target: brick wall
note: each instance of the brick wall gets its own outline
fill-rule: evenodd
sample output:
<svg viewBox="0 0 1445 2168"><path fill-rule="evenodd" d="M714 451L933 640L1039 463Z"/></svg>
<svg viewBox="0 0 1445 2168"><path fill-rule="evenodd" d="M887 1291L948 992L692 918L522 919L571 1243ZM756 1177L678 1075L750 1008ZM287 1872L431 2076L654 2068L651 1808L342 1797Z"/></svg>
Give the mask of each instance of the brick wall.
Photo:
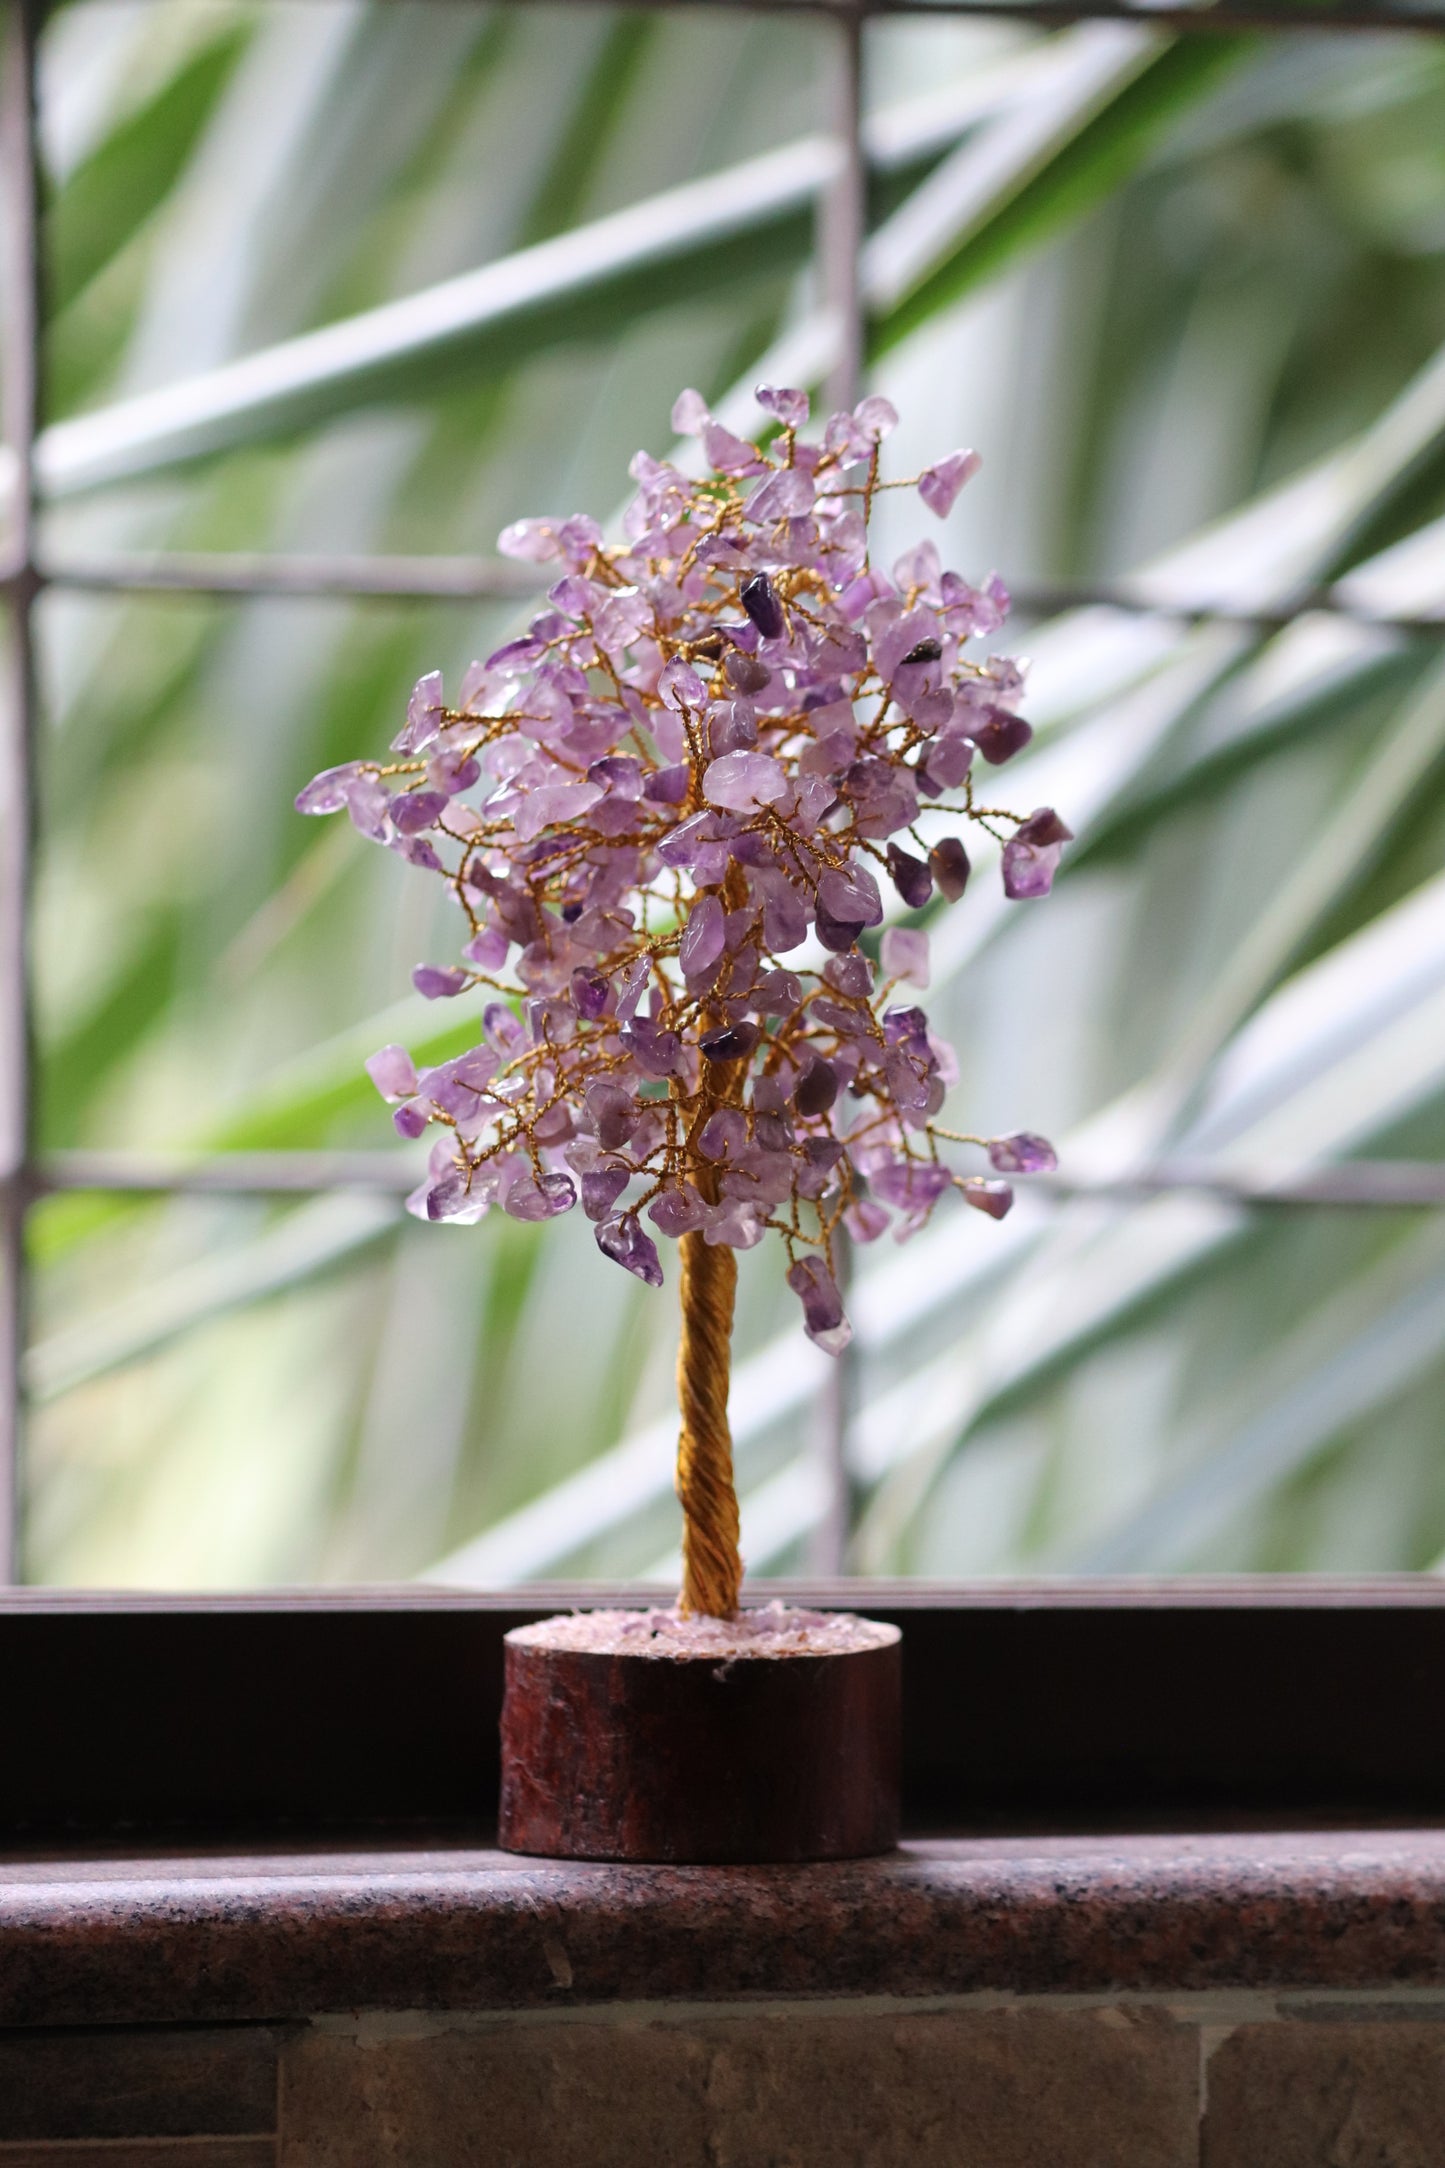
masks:
<svg viewBox="0 0 1445 2168"><path fill-rule="evenodd" d="M1445 1991L1366 1994L1217 1994L1175 1997L900 2000L643 2005L549 2013L328 2017L297 2025L31 2031L0 2034L0 2168L496 2168L880 2168L1445 2168Z"/></svg>

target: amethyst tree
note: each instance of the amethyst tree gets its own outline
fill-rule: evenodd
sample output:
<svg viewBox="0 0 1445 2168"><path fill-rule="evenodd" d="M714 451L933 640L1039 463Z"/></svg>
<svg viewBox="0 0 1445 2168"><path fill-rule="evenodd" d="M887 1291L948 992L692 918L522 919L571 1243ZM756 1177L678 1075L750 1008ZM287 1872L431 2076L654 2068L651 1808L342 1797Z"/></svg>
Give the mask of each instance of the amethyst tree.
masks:
<svg viewBox="0 0 1445 2168"><path fill-rule="evenodd" d="M885 920L958 900L970 874L963 830L977 824L1001 844L1004 892L1018 900L1046 894L1069 831L1053 808L1003 811L977 780L1028 742L1019 666L968 644L999 629L1009 600L997 577L972 587L924 540L885 571L869 556L869 520L881 490L911 487L942 518L978 464L974 453L954 452L907 482L883 479L880 448L897 416L875 396L805 440L806 395L762 387L763 442L735 437L688 391L673 410L677 429L702 438L703 478L639 452L618 542L587 517L523 519L502 534L504 553L557 571L541 614L446 693L436 672L416 685L389 761L357 760L316 777L296 800L304 814L345 810L363 834L446 882L465 921L459 961L418 966L413 982L429 999L481 998L477 1044L420 1074L403 1048L386 1047L367 1065L402 1137L436 1136L410 1210L427 1220L477 1221L492 1207L537 1222L582 1206L603 1256L653 1287L663 1280L658 1238L680 1245L683 1611L730 1617L742 1578L726 1404L737 1253L776 1236L809 1338L834 1355L850 1338L835 1263L840 1228L860 1242L916 1231L950 1192L994 1218L1010 1208L1008 1174L1047 1171L1054 1154L1039 1136L969 1137L939 1124L955 1061L914 996L928 983L927 933ZM976 1147L990 1172L957 1167L942 1147Z"/></svg>

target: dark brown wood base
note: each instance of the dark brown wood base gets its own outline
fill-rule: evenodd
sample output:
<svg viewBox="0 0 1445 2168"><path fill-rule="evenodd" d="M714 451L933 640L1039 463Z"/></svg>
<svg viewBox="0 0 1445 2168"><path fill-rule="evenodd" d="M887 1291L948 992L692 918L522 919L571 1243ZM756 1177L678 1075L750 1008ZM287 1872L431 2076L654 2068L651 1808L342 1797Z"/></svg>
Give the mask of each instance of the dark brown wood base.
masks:
<svg viewBox="0 0 1445 2168"><path fill-rule="evenodd" d="M582 1619L517 1629L506 1636L499 1843L507 1850L544 1856L667 1863L777 1863L862 1857L893 1849L900 1830L901 1638L895 1628L829 1619L826 1630L800 1631L783 1648L679 1654L677 1636L617 1635L615 1614L598 1614L594 1647L548 1645L548 1627L570 1627L572 1640L584 1639Z"/></svg>

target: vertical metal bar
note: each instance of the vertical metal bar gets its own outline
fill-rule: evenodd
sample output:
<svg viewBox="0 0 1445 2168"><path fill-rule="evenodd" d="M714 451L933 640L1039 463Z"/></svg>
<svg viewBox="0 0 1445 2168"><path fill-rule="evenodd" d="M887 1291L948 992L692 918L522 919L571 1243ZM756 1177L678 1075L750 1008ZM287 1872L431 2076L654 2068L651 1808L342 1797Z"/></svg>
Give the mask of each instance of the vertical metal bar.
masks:
<svg viewBox="0 0 1445 2168"><path fill-rule="evenodd" d="M828 28L834 40L831 124L842 154L837 173L820 201L817 240L821 300L838 326L838 353L824 391L829 409L853 406L860 395L865 340L859 265L866 224L866 170L862 138L862 10L853 7L833 18ZM808 1548L808 1570L830 1578L846 1571L855 1503L845 1452L855 1383L855 1357L849 1350L837 1357L813 1407L810 1446L823 1475L824 1509L813 1530ZM835 1263L840 1286L846 1298L850 1264L848 1235L841 1230L835 1244Z"/></svg>
<svg viewBox="0 0 1445 2168"><path fill-rule="evenodd" d="M829 409L852 406L858 400L863 360L864 329L860 280L860 263L866 221L866 169L862 138L862 54L863 20L861 10L852 7L828 20L828 33L833 39L830 126L842 153L839 169L820 200L817 239L821 293L824 307L836 320L840 334L837 358L824 392Z"/></svg>
<svg viewBox="0 0 1445 2168"><path fill-rule="evenodd" d="M0 60L0 281L0 379L8 473L8 554L3 701L0 717L0 1276L0 1579L13 1580L19 1576L22 1406L19 1374L27 1311L25 1228L33 1153L33 1052L29 940L31 865L35 800L34 757L36 702L33 609L38 586L35 563L33 450L38 420L40 361L39 257L35 69L36 18L32 0L7 0Z"/></svg>
<svg viewBox="0 0 1445 2168"><path fill-rule="evenodd" d="M822 1477L823 1509L813 1527L807 1547L807 1572L832 1578L847 1573L856 1502L855 1489L847 1461L847 1439L855 1407L857 1380L856 1356L851 1346L835 1357L810 1410L810 1450ZM846 1308L851 1277L851 1243L845 1229L834 1237L834 1263L837 1280Z"/></svg>

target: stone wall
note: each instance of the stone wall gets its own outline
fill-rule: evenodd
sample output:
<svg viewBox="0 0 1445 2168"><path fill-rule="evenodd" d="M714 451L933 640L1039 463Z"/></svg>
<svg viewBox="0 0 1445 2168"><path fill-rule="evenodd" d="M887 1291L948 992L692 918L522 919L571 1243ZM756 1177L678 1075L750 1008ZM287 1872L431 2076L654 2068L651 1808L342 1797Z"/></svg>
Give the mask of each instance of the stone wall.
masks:
<svg viewBox="0 0 1445 2168"><path fill-rule="evenodd" d="M1354 1994L1316 1991L1187 1995L893 1998L646 2004L531 2012L328 2016L294 2024L25 2030L0 2033L0 2168L445 2168L1142 2168L1445 2168L1445 1991L1396 1989Z"/></svg>

